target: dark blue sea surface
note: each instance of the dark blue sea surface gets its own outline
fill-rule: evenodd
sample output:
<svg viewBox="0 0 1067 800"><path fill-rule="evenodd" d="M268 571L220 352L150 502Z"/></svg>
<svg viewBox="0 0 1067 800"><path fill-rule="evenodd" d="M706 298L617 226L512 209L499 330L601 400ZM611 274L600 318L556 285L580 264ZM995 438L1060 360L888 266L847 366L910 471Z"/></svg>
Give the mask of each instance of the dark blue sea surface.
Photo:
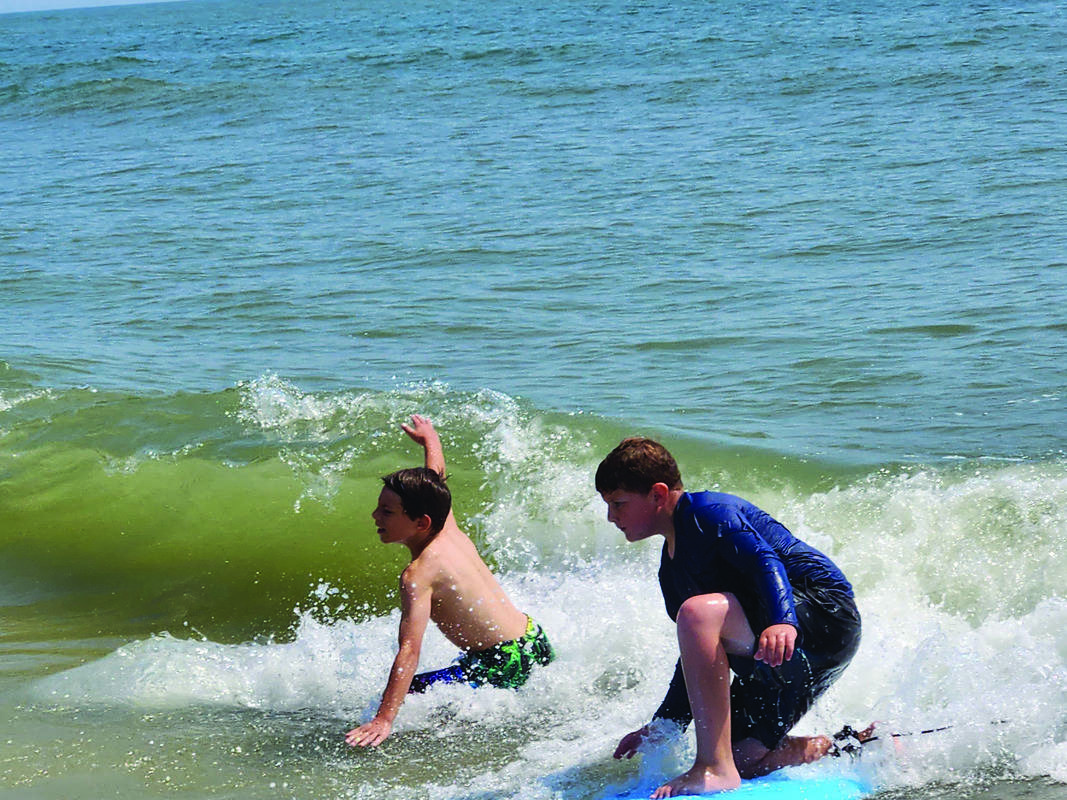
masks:
<svg viewBox="0 0 1067 800"><path fill-rule="evenodd" d="M308 389L393 388L407 381L440 380L460 390L491 388L564 413L578 410L711 439L872 463L904 458L1051 456L1063 452L1067 272L1065 11L1055 3L584 3L579 4L314 2L194 2L0 16L0 117L5 143L0 169L0 357L49 386L85 385L134 391L216 390L272 371Z"/></svg>

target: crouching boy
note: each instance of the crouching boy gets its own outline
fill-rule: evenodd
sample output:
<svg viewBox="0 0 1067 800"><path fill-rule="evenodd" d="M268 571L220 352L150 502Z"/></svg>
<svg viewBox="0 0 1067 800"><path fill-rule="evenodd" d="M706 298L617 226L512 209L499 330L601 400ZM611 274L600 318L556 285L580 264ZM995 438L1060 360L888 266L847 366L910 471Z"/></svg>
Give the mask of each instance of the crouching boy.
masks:
<svg viewBox="0 0 1067 800"><path fill-rule="evenodd" d="M828 737L791 737L786 734L850 662L860 643L860 620L849 581L827 556L796 538L770 515L737 496L713 492L685 493L676 461L662 445L646 438L627 438L598 465L596 487L608 506L607 518L633 543L659 534L664 540L658 578L669 615L676 623L680 657L667 694L653 718L671 720L683 728L695 721L696 756L693 768L657 789L652 798L730 790L739 786L741 777L754 777L782 767L812 761L826 754L832 745ZM648 725L622 738L614 757L631 757L655 729Z"/></svg>
<svg viewBox="0 0 1067 800"><path fill-rule="evenodd" d="M400 576L401 621L399 627L399 647L377 713L371 721L348 732L345 741L352 746L377 746L389 736L395 718L408 693L421 692L436 682L465 682L476 686L486 684L503 688L516 688L525 683L534 664L547 665L555 655L541 627L514 606L469 539L458 527L451 510L451 495L444 481L445 463L439 436L428 419L415 415L410 426L402 425L405 432L424 448L425 467L397 471L383 478L384 485L372 516L382 543L401 543L410 550L412 560ZM423 637L430 619L463 653L452 666L416 676Z"/></svg>

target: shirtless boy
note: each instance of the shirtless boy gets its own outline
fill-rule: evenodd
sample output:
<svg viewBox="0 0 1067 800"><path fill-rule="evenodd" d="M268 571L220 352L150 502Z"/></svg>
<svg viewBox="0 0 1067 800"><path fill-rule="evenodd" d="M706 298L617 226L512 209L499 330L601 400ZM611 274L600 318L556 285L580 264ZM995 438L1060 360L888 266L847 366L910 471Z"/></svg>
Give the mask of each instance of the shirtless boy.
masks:
<svg viewBox="0 0 1067 800"><path fill-rule="evenodd" d="M435 682L465 682L475 686L486 684L502 688L516 688L525 683L534 664L547 665L555 655L541 627L514 606L469 539L458 527L451 510L451 495L444 481L445 462L439 436L429 420L416 414L402 429L424 448L425 467L397 471L383 478L384 486L372 516L382 543L401 543L410 550L412 559L400 576L401 618L399 628L399 647L375 718L347 733L346 742L351 746L377 746L389 736L395 718L407 694L423 691ZM416 676L423 635L431 619L446 637L464 652L451 667Z"/></svg>
<svg viewBox="0 0 1067 800"><path fill-rule="evenodd" d="M683 728L695 721L696 757L691 769L655 790L653 798L737 789L741 780L823 757L833 745L827 736L795 737L786 735L816 699L840 675L857 650L860 638L860 619L849 582L827 556L794 537L786 528L749 502L727 493L685 493L676 461L663 446L649 439L627 438L606 457L597 470L596 487L608 506L607 517L632 543L657 535L665 537L658 576L669 616L676 621L680 658L666 696L653 718L673 721ZM623 737L613 755L630 758L659 728L650 724Z"/></svg>

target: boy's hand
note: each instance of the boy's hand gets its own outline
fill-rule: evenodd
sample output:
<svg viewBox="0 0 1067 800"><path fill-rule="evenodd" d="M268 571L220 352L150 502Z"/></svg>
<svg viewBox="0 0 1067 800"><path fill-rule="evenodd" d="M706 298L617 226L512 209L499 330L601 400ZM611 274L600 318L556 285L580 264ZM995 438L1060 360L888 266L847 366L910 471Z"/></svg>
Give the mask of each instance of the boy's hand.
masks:
<svg viewBox="0 0 1067 800"><path fill-rule="evenodd" d="M412 425L401 424L402 429L417 443L425 448L435 444L439 445L440 441L439 437L433 425L429 419L417 414L411 417Z"/></svg>
<svg viewBox="0 0 1067 800"><path fill-rule="evenodd" d="M768 627L762 632L754 655L754 659L765 662L769 667L777 667L792 658L797 634L796 627L786 623L779 623Z"/></svg>
<svg viewBox="0 0 1067 800"><path fill-rule="evenodd" d="M401 424L402 428L413 440L424 448L425 454L425 466L437 472L443 477L445 476L445 461L439 436L430 420L418 414L411 416L411 425Z"/></svg>
<svg viewBox="0 0 1067 800"><path fill-rule="evenodd" d="M345 738L346 743L350 746L354 747L358 746L363 747L369 746L376 747L390 735L392 723L378 717L376 717L369 722L348 732Z"/></svg>
<svg viewBox="0 0 1067 800"><path fill-rule="evenodd" d="M649 738L650 732L650 728L646 725L640 729L632 732L623 737L613 754L615 759L625 758L630 759L637 753L642 744Z"/></svg>

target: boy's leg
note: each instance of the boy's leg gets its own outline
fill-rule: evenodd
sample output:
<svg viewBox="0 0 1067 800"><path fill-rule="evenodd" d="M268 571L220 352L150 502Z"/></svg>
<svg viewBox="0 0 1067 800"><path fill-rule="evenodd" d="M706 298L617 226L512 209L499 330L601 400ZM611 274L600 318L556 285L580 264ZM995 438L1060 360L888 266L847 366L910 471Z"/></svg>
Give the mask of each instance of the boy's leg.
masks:
<svg viewBox="0 0 1067 800"><path fill-rule="evenodd" d="M726 654L751 655L755 644L755 637L736 598L729 594L710 594L690 598L683 603L677 616L677 630L683 671L694 719L697 749L695 762L690 770L657 789L652 798L670 797L681 794L696 794L733 789L740 785L740 776L734 762L730 731L730 669Z"/></svg>
<svg viewBox="0 0 1067 800"><path fill-rule="evenodd" d="M823 597L818 602L794 590L803 644L794 651L793 658L776 669L755 663L751 672L735 679L731 693L735 761L742 777L751 778L767 774L783 767L809 763L825 756L834 745L827 736L789 736L788 732L847 666L859 644L860 622L854 601L849 597Z"/></svg>

